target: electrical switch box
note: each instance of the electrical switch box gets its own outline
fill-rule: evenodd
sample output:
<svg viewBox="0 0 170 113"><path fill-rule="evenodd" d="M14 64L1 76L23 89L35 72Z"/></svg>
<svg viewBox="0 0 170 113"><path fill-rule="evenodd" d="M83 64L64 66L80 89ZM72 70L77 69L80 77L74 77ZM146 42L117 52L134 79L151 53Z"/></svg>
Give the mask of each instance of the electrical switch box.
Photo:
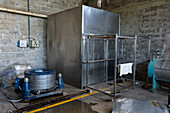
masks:
<svg viewBox="0 0 170 113"><path fill-rule="evenodd" d="M18 40L17 44L17 48L18 47L24 48L27 47L27 40Z"/></svg>
<svg viewBox="0 0 170 113"><path fill-rule="evenodd" d="M31 40L31 46L32 48L36 48L39 47L39 41L35 40Z"/></svg>

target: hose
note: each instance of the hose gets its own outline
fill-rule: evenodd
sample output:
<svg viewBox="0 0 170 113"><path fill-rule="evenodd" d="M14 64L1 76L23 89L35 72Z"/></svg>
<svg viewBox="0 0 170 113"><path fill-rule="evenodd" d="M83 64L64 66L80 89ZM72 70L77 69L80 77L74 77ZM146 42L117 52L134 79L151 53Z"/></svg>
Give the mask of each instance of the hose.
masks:
<svg viewBox="0 0 170 113"><path fill-rule="evenodd" d="M16 100L7 100L10 102L17 103L15 102L20 102L22 99L23 98Z"/></svg>

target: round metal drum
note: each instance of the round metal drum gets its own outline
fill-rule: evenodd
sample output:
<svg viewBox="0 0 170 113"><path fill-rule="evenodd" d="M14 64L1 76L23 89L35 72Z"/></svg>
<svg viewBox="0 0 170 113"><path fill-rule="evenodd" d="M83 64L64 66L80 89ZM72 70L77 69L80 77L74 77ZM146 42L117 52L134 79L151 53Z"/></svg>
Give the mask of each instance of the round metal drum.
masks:
<svg viewBox="0 0 170 113"><path fill-rule="evenodd" d="M29 80L30 89L33 90L43 90L50 89L56 86L56 72L54 70L46 69L31 69L26 71L25 72L25 78L26 76Z"/></svg>
<svg viewBox="0 0 170 113"><path fill-rule="evenodd" d="M156 63L155 70L155 76L157 80L165 81L170 82L170 59L158 59Z"/></svg>

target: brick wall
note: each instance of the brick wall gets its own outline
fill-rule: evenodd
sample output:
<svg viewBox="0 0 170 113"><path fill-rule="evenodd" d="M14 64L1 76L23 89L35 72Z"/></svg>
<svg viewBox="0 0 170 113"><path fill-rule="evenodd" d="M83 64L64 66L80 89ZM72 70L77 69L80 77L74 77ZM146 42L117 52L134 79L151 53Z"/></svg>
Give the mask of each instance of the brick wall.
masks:
<svg viewBox="0 0 170 113"><path fill-rule="evenodd" d="M4 12L0 12L0 70L9 65L16 62L23 63L30 63L33 68L47 67L46 66L46 41L47 37L46 33L47 29L47 21L48 20L39 18L33 17L30 18L31 22L31 37L39 41L40 43L40 47L38 48L32 49L28 48L22 49L17 47L17 41L21 39L27 39L28 37L28 17L23 15L13 14ZM82 1L74 0L30 0L30 11L33 12L45 14L49 15L50 14L65 10L69 8L74 7L82 3L80 2ZM0 7L3 7L20 10L27 11L27 0L0 0Z"/></svg>
<svg viewBox="0 0 170 113"><path fill-rule="evenodd" d="M168 41L167 32L167 27L169 23L169 19L170 20L167 15L169 6L169 2L167 1L162 2L163 0L159 2L156 2L156 0L152 2L145 1L141 2L142 1L137 2L136 4L128 7L129 6L123 6L123 5L121 6L126 8L125 9L123 8L112 9L112 11L117 12L121 14L121 35L138 35L142 37L146 37L151 36L152 38L152 43L151 50L152 56L156 56L156 49L161 49L159 50L165 49L165 52L167 52L167 44L166 42ZM139 40L138 43L138 56L137 54L138 59L142 59L147 55L142 53L147 53L146 50L146 45L149 43ZM125 3L126 4L128 5L129 4Z"/></svg>
<svg viewBox="0 0 170 113"><path fill-rule="evenodd" d="M168 11L166 13L165 11L165 15L168 19L168 22L166 28L166 32L165 36L167 39L167 43L166 41L167 45L167 53L166 54L169 59L170 57L170 7L168 7Z"/></svg>
<svg viewBox="0 0 170 113"><path fill-rule="evenodd" d="M18 15L1 12L0 13L0 56L0 67L2 68L8 65L16 62L23 63L29 63L34 67L45 67L45 63L44 62L46 58L45 48L46 40L46 20L37 18L31 18L31 37L32 37L40 41L40 47L34 49L26 48L23 50L22 48L18 48L17 45L17 41L23 39L27 39L28 37L27 17L25 16Z"/></svg>
<svg viewBox="0 0 170 113"><path fill-rule="evenodd" d="M152 57L157 55L156 51L157 49L164 50L165 52L165 57L170 58L170 0L110 0L110 2L109 6L103 8L103 9L117 13L119 13L121 17L121 27L120 25L121 31L121 35L137 35L143 37L147 37L151 36L152 38L151 51ZM137 52L137 58L138 60L142 60L147 58L148 43L147 40L144 40L138 39ZM129 61L133 60L132 50L133 44L133 42L125 40L124 57L125 61ZM137 78L141 79L142 80L146 80L147 64L145 63L146 64L141 64L137 66ZM98 0L92 0L94 1L89 1L89 5L95 7L96 7L96 1Z"/></svg>
<svg viewBox="0 0 170 113"><path fill-rule="evenodd" d="M152 45L151 50L152 56L156 56L156 49L160 49L160 50L164 49L167 57L170 57L170 51L169 53L170 47L168 43L170 42L169 36L170 20L170 0L110 0L110 2L109 6L102 8L104 9L112 12L119 13L121 17L121 35L137 35L141 37L147 37L151 36L152 38ZM137 55L138 59L145 59L147 56L147 49L148 41L139 39L138 42L138 46L137 51L138 49L138 53ZM132 57L128 57L124 56L128 59L132 59L133 55L132 56L129 54L131 53L130 48L132 44L132 42L126 41L127 43L127 49L123 50L128 54L126 55ZM91 6L96 7L96 4L97 0L92 0L94 1L89 1L89 5Z"/></svg>
<svg viewBox="0 0 170 113"><path fill-rule="evenodd" d="M62 11L67 9L70 8L77 6L81 4L81 0L29 0L30 6L30 11L33 12L37 13L46 14L48 15L54 13ZM0 0L0 6L3 7L14 9L18 9L21 10L26 11L28 10L27 6L28 0Z"/></svg>

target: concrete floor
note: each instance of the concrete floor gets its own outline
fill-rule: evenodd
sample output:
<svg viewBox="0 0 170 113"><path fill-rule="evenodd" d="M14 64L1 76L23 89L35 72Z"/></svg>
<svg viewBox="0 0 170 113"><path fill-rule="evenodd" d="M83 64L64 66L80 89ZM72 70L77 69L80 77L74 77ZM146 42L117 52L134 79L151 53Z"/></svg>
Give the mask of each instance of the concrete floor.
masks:
<svg viewBox="0 0 170 113"><path fill-rule="evenodd" d="M101 93L97 93L97 94L92 95L82 98L78 100L73 101L53 108L42 111L39 113L57 113L55 112L62 113L111 113L114 105L114 101L112 101L112 97L106 95ZM134 90L130 90L126 92L124 92L116 97L114 100L124 98L136 99L153 100L158 100L167 103L168 100L167 95L168 91L159 89L156 93L152 93L151 91L139 87ZM28 106L26 105L31 104L47 100L48 99L54 98L55 97L50 97L42 99L35 100L30 102L30 103L13 103L8 102L7 97L11 99L15 99L20 97L12 93L13 89L11 88L7 88L9 89L3 90L3 93L5 94L0 93L0 113L5 113L10 110L18 108L22 108L24 106ZM68 94L80 91L80 89L78 89L69 85L65 84L65 93ZM108 84L104 83L96 86L95 87L99 89L110 87L112 85L106 85ZM128 86L128 84L123 84L126 86ZM120 87L118 87L118 90L122 88ZM109 89L112 90L112 89L113 88ZM3 95L6 94L6 96Z"/></svg>

